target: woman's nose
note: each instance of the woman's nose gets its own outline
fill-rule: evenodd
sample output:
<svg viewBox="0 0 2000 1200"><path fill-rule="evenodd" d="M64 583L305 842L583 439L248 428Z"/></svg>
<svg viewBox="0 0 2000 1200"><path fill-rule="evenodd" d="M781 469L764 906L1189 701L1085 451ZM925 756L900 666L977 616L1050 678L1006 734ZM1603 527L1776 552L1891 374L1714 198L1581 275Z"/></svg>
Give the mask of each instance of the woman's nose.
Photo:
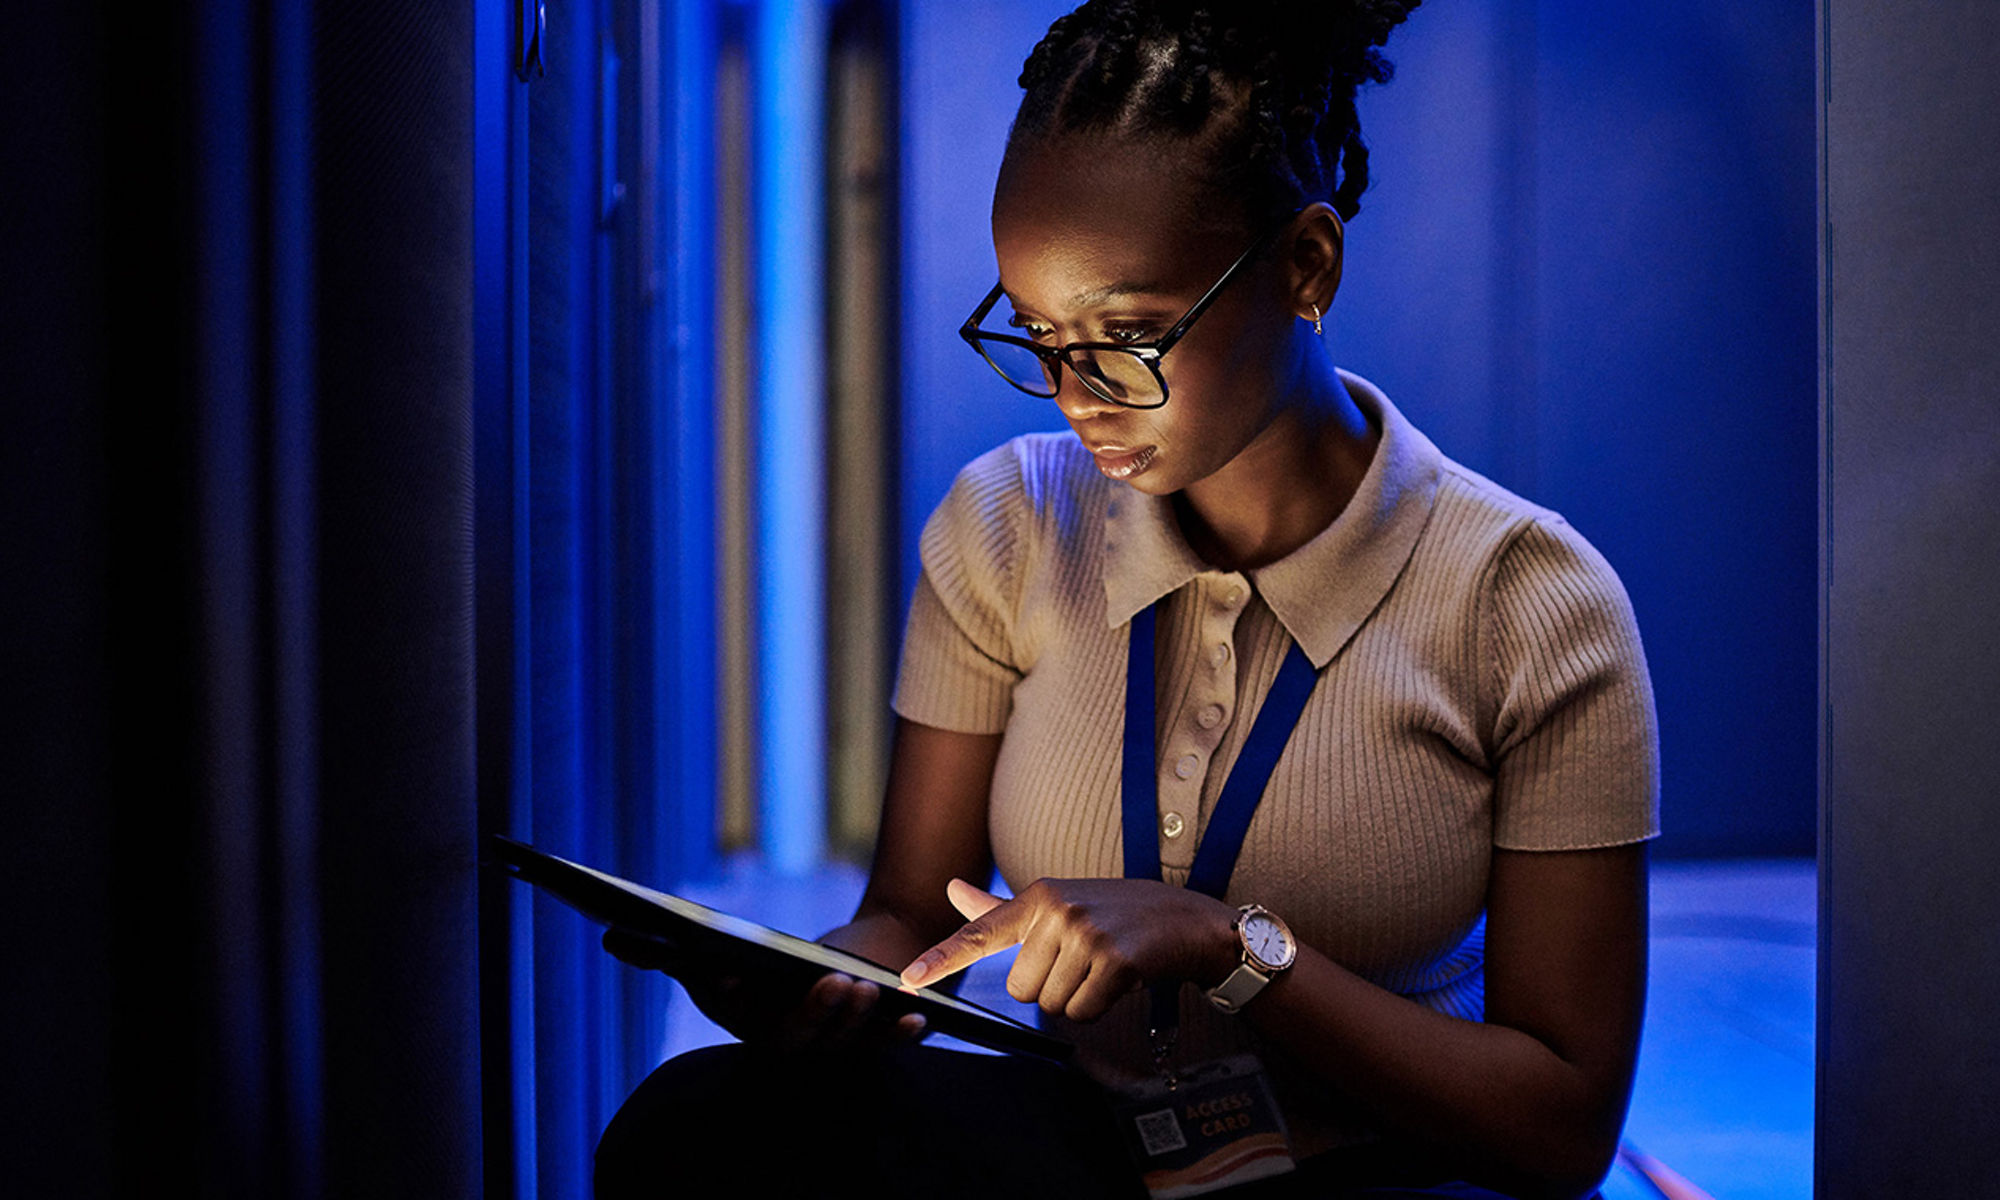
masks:
<svg viewBox="0 0 2000 1200"><path fill-rule="evenodd" d="M1073 422L1115 411L1119 406L1099 395L1083 383L1076 370L1064 363L1057 378L1058 391L1054 399L1065 418Z"/></svg>

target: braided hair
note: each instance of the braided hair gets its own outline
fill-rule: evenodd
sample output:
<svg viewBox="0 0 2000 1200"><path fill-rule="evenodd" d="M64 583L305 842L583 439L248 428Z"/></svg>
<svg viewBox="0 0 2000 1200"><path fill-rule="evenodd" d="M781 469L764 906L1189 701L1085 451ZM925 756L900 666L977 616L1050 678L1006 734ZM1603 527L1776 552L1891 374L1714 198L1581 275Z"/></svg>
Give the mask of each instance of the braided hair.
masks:
<svg viewBox="0 0 2000 1200"><path fill-rule="evenodd" d="M1244 199L1253 226L1270 223L1314 200L1326 200L1343 219L1353 218L1368 182L1368 151L1360 134L1354 94L1363 83L1389 81L1393 69L1377 50L1420 0L1244 0L1210 4L1192 0L1091 0L1054 22L1025 62L1019 81L1025 92L1008 147L1069 134L1095 132L1149 139L1193 139L1201 144L1210 184Z"/></svg>

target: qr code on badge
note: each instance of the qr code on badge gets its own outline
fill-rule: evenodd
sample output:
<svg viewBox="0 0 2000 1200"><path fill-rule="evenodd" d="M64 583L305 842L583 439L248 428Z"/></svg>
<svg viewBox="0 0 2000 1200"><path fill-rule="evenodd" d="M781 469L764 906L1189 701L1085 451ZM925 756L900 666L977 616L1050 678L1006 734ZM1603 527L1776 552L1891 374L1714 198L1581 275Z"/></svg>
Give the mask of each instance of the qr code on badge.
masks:
<svg viewBox="0 0 2000 1200"><path fill-rule="evenodd" d="M1183 1149L1187 1144L1173 1109L1166 1109L1139 1115L1135 1119L1141 1141L1147 1155L1156 1156Z"/></svg>

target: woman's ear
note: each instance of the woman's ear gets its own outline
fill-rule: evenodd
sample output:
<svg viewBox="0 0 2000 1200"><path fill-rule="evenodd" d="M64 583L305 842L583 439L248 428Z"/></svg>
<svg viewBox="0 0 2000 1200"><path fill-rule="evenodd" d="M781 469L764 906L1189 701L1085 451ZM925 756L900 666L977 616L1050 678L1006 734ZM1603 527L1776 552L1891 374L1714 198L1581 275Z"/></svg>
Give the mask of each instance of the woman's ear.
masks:
<svg viewBox="0 0 2000 1200"><path fill-rule="evenodd" d="M1298 314L1307 318L1314 307L1323 315L1329 308L1340 284L1344 252L1344 225L1331 206L1323 202L1315 202L1302 210L1294 219L1288 237L1289 250L1287 283L1289 295Z"/></svg>

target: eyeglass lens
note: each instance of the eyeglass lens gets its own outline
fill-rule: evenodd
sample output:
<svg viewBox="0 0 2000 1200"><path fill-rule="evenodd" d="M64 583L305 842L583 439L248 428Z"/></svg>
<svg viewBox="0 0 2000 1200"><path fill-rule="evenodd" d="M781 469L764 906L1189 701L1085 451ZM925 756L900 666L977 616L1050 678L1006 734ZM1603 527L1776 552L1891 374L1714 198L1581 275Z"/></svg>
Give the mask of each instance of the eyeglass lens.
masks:
<svg viewBox="0 0 2000 1200"><path fill-rule="evenodd" d="M995 340L981 339L977 344L983 355L1004 377L1021 389L1040 396L1053 397L1057 390L1048 368L1039 356L1025 347Z"/></svg>
<svg viewBox="0 0 2000 1200"><path fill-rule="evenodd" d="M1162 398L1159 380L1145 363L1135 355L1115 350L1075 350L1071 351L1068 361L1088 388L1100 396L1115 403L1132 406L1156 406ZM1050 368L1039 355L1023 346L982 338L978 346L991 365L1016 386L1034 395L1053 398L1058 392Z"/></svg>
<svg viewBox="0 0 2000 1200"><path fill-rule="evenodd" d="M1116 403L1127 405L1148 406L1155 404L1162 398L1158 379L1145 363L1136 356L1111 350L1099 351L1073 351L1069 360L1081 378L1098 394Z"/></svg>

